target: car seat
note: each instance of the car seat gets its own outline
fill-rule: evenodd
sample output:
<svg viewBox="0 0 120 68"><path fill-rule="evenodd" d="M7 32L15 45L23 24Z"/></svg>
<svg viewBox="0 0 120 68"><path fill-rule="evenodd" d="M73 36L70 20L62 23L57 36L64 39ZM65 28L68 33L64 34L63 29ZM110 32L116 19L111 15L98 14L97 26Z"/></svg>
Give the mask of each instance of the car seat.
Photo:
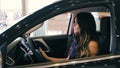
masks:
<svg viewBox="0 0 120 68"><path fill-rule="evenodd" d="M101 41L100 46L100 53L101 55L108 54L110 53L109 48L110 50L110 17L103 17L100 22L100 31L101 35L100 38L101 36L100 41Z"/></svg>

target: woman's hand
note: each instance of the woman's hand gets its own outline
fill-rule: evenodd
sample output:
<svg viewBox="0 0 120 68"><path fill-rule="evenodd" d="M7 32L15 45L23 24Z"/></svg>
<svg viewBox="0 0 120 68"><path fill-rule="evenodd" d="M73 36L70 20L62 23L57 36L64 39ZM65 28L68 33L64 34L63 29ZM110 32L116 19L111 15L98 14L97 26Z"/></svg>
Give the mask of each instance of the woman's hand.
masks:
<svg viewBox="0 0 120 68"><path fill-rule="evenodd" d="M64 58L59 58L49 57L40 47L39 49L44 58L48 60L53 62L57 62L69 60L70 59Z"/></svg>

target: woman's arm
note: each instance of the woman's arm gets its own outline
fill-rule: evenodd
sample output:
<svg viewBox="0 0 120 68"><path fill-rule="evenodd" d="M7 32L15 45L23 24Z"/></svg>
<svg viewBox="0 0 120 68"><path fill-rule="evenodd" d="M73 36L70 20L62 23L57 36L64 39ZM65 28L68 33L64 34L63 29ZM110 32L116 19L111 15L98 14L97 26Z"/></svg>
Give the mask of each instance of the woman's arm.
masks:
<svg viewBox="0 0 120 68"><path fill-rule="evenodd" d="M44 58L50 61L55 62L65 61L69 59L65 58L56 58L47 56L47 55L41 48L39 49L42 54Z"/></svg>
<svg viewBox="0 0 120 68"><path fill-rule="evenodd" d="M90 51L90 56L96 56L98 53L99 48L98 47L98 43L95 41L90 41L88 45L88 47Z"/></svg>

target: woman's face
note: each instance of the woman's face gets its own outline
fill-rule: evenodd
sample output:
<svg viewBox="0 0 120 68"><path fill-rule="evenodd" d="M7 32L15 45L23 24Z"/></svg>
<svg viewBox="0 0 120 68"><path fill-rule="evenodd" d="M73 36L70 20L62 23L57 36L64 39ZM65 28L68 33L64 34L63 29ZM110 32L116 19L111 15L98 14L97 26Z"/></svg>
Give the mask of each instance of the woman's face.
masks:
<svg viewBox="0 0 120 68"><path fill-rule="evenodd" d="M73 27L75 36L80 34L80 27L77 22L77 19L75 18L73 23Z"/></svg>

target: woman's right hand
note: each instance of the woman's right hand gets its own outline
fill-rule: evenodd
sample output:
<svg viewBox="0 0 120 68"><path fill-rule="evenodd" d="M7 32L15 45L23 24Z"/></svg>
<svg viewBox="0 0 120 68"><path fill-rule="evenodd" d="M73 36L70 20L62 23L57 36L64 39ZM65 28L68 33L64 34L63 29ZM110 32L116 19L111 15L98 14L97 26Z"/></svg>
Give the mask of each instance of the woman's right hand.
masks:
<svg viewBox="0 0 120 68"><path fill-rule="evenodd" d="M58 62L68 60L70 59L64 58L59 58L49 57L40 47L39 49L44 58L50 61L54 62Z"/></svg>

